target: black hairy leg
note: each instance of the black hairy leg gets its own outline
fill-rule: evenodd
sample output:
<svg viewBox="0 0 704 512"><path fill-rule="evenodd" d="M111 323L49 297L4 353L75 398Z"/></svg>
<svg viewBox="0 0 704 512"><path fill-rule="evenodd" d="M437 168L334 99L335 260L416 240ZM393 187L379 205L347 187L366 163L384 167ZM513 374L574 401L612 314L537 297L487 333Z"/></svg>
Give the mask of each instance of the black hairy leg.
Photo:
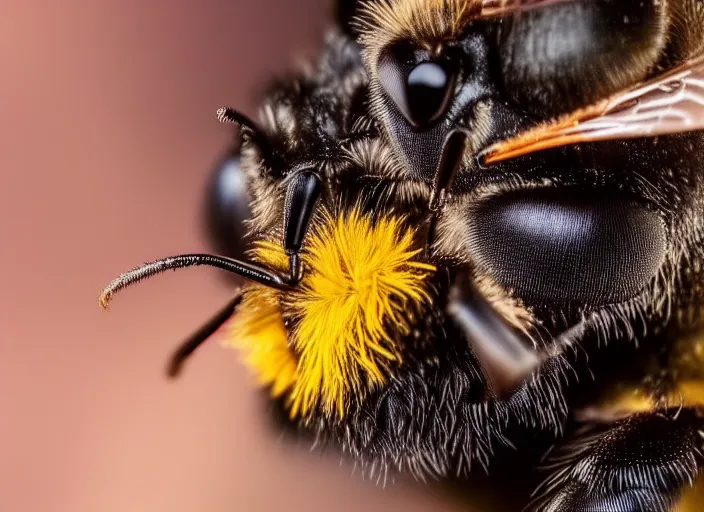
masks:
<svg viewBox="0 0 704 512"><path fill-rule="evenodd" d="M702 410L694 408L675 408L659 411L639 413L606 426L589 426L551 456L545 469L552 473L535 494L539 494L529 510L551 512L673 512L684 491L692 485L702 465Z"/></svg>
<svg viewBox="0 0 704 512"><path fill-rule="evenodd" d="M455 282L447 310L480 362L485 376L491 388L493 395L500 398L508 397L530 373L537 368L540 361L537 355L527 344L493 308L465 275L461 275Z"/></svg>

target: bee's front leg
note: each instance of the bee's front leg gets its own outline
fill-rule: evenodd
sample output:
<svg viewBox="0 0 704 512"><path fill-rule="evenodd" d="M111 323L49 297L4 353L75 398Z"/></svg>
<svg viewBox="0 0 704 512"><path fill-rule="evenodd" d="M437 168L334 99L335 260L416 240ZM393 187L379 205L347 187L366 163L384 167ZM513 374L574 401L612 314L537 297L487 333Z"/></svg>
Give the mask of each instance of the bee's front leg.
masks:
<svg viewBox="0 0 704 512"><path fill-rule="evenodd" d="M497 399L507 399L541 363L539 355L508 323L489 303L473 282L472 278L466 273L460 273L453 286L447 311L468 342L472 351L479 361L492 392Z"/></svg>
<svg viewBox="0 0 704 512"><path fill-rule="evenodd" d="M539 494L530 510L557 512L665 512L674 511L684 491L692 484L702 465L702 450L704 442L701 431L704 411L696 408L677 408L659 411L639 413L614 423L605 428L590 427L564 446L557 449L546 467L552 473L535 494Z"/></svg>

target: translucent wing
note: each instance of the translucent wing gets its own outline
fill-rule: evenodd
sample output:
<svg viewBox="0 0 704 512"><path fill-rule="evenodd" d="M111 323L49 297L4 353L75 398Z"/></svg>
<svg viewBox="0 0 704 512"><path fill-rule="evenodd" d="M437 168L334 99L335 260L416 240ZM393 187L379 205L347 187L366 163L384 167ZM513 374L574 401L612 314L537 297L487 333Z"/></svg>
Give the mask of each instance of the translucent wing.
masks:
<svg viewBox="0 0 704 512"><path fill-rule="evenodd" d="M649 137L704 129L704 56L700 56L650 81L567 115L554 121L544 123L513 138L494 144L482 152L481 159L483 164L488 165L538 151L570 144L604 140Z"/></svg>

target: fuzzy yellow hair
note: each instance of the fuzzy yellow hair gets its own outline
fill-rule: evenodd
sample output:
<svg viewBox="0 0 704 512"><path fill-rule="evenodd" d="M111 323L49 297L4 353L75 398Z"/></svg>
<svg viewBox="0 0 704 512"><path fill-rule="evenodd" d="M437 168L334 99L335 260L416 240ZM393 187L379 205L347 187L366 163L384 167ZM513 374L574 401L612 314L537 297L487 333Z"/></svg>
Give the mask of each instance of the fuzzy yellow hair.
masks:
<svg viewBox="0 0 704 512"><path fill-rule="evenodd" d="M685 489L681 501L676 506L673 512L697 512L701 511L701 504L704 503L704 476L700 474L696 479L694 483L690 489Z"/></svg>
<svg viewBox="0 0 704 512"><path fill-rule="evenodd" d="M426 279L435 267L413 260L420 250L413 249L414 233L404 227L402 219L388 216L375 222L368 216L353 211L335 218L329 215L311 232L303 258L305 272L301 284L290 291L277 292L258 286L249 287L241 312L232 324L229 344L243 350L245 362L254 369L262 384L272 386L272 395L287 393L291 417L305 417L318 408L328 415L343 417L350 400L363 398L364 394L386 382L391 365L400 363L401 353L397 337L410 332L409 315L429 299ZM280 268L286 259L280 244L261 242L254 250L255 259L273 268ZM292 329L284 329L284 317L291 321Z"/></svg>
<svg viewBox="0 0 704 512"><path fill-rule="evenodd" d="M246 292L235 316L229 327L229 331L224 345L241 351L245 365L252 369L260 385L269 388L272 397L277 398L290 390L295 381L296 367L296 360L289 348L287 336L277 294L275 290L259 285L252 285Z"/></svg>

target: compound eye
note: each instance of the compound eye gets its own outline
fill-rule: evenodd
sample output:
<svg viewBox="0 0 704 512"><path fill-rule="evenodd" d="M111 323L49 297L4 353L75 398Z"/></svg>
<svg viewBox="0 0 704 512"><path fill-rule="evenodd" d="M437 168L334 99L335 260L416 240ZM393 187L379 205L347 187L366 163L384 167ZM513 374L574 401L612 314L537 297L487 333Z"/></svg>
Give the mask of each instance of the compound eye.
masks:
<svg viewBox="0 0 704 512"><path fill-rule="evenodd" d="M246 230L245 221L251 218L252 214L249 206L250 198L245 183L245 176L241 167L239 154L235 151L230 151L212 170L205 197L205 224L211 244L218 252L226 256L236 258L244 258L247 247L245 242Z"/></svg>
<svg viewBox="0 0 704 512"><path fill-rule="evenodd" d="M417 125L426 125L432 123L445 114L449 105L450 89L452 78L442 66L432 62L426 62L417 66L409 73L407 81L407 92L409 115Z"/></svg>
<svg viewBox="0 0 704 512"><path fill-rule="evenodd" d="M628 199L604 192L565 188L510 191L481 201L472 213L469 235L477 268L490 275L499 283L529 303L548 305L585 304L593 306L622 302L634 297L643 290L658 272L666 258L667 236L665 224L656 212Z"/></svg>
<svg viewBox="0 0 704 512"><path fill-rule="evenodd" d="M410 125L416 130L427 129L445 115L451 103L452 95L456 81L456 75L450 61L427 61L414 64L405 59L393 54L386 54L381 60L378 73L380 82L387 95L395 104Z"/></svg>

